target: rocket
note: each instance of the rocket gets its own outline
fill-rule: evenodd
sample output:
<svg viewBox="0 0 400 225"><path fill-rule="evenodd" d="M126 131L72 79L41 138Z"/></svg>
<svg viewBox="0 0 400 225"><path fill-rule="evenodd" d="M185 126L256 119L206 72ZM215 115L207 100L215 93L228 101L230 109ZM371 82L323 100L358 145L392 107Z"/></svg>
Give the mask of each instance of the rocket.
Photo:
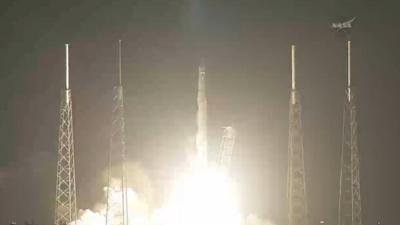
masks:
<svg viewBox="0 0 400 225"><path fill-rule="evenodd" d="M206 73L204 63L200 63L198 73L198 83L197 104L198 108L197 109L197 125L196 144L197 156L196 160L199 165L203 166L207 165L207 108L206 85Z"/></svg>

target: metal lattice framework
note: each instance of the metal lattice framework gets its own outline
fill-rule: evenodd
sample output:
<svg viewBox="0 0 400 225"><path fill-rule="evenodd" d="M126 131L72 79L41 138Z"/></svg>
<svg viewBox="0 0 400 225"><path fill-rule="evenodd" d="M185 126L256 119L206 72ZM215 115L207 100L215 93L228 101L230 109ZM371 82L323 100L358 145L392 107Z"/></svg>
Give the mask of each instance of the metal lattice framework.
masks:
<svg viewBox="0 0 400 225"><path fill-rule="evenodd" d="M108 180L107 202L106 219L106 224L119 225L128 225L128 207L127 184L127 179L125 173L125 160L126 156L125 133L124 108L123 99L123 90L121 78L121 41L119 41L119 85L114 88L112 115L112 121L110 145L109 157ZM118 190L115 190L112 186L111 176L120 178L120 186ZM116 195L120 195L115 198L111 196L111 191L116 191ZM114 173L111 172L112 168Z"/></svg>
<svg viewBox="0 0 400 225"><path fill-rule="evenodd" d="M339 195L339 225L362 225L362 209L361 204L360 181L360 161L358 141L358 129L355 96L351 88L351 69L350 65L351 42L347 41L348 72L348 86L346 91L346 95L344 108L342 149L341 156L340 188Z"/></svg>
<svg viewBox="0 0 400 225"><path fill-rule="evenodd" d="M68 50L68 45L66 45L66 89L61 101L58 146L57 174L56 189L55 218L54 225L65 225L69 224L77 219L76 195L75 172L74 152L73 129L72 107L71 92L69 89Z"/></svg>
<svg viewBox="0 0 400 225"><path fill-rule="evenodd" d="M219 160L219 165L226 171L230 170L233 153L233 151L235 140L235 135L236 133L234 128L232 127L223 127L223 134L221 143L220 147L219 156L218 162Z"/></svg>
<svg viewBox="0 0 400 225"><path fill-rule="evenodd" d="M295 46L292 46L292 88L290 93L289 130L288 155L288 178L287 189L288 211L288 225L308 225L308 218L307 220L308 213L306 191L305 176L304 159L303 138L300 100L298 92L296 91L295 80L295 66L294 62L295 58Z"/></svg>

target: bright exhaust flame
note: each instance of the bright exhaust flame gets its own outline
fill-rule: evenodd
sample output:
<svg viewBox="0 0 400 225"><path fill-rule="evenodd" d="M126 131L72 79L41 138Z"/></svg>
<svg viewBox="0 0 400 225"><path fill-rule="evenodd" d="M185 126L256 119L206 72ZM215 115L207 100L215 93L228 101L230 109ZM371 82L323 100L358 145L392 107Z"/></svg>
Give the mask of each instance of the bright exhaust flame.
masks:
<svg viewBox="0 0 400 225"><path fill-rule="evenodd" d="M215 169L207 168L201 169L197 168L190 173L177 180L175 188L170 202L168 207L171 211L173 221L167 225L240 225L240 215L237 206L237 201L232 183L225 174Z"/></svg>
<svg viewBox="0 0 400 225"><path fill-rule="evenodd" d="M255 215L252 215L242 218L238 208L238 201L233 183L225 173L217 168L198 167L190 170L180 177L176 178L173 190L163 207L156 209L150 209L149 202L131 188L127 189L129 210L128 213L129 221L129 225L272 225L272 223ZM106 204L100 204L94 212L88 209L80 212L80 217L76 224L77 225L122 225L122 213L119 206L117 210L110 207L109 222L106 224ZM110 201L118 206L122 205L120 185L115 179L110 188L105 188L105 194L109 191L110 197ZM70 225L76 225L73 221Z"/></svg>

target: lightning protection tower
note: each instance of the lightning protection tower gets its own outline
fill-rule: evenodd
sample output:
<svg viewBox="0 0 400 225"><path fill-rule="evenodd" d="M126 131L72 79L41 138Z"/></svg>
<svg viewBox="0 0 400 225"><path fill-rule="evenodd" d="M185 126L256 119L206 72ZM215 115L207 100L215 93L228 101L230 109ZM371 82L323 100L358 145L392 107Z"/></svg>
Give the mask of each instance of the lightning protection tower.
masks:
<svg viewBox="0 0 400 225"><path fill-rule="evenodd" d="M339 225L362 225L362 214L360 187L360 170L359 166L360 164L358 140L358 126L356 116L356 109L355 96L352 89L351 78L351 41L347 40L347 84L343 118L343 131L342 144L341 161L340 182L338 219L339 221Z"/></svg>
<svg viewBox="0 0 400 225"><path fill-rule="evenodd" d="M125 134L124 108L123 99L122 73L121 50L121 40L118 41L118 85L114 87L112 114L112 119L111 134L109 155L108 176L107 201L106 216L106 225L129 225L127 186L127 180L125 171L126 157ZM118 178L119 188L115 189L112 183L112 177Z"/></svg>
<svg viewBox="0 0 400 225"><path fill-rule="evenodd" d="M292 81L292 85L290 93L289 114L289 130L288 153L288 178L287 189L288 211L288 225L308 225L307 215L308 213L306 191L305 176L304 159L303 138L301 112L301 105L298 91L296 90L295 69L295 46L291 45L291 61Z"/></svg>
<svg viewBox="0 0 400 225"><path fill-rule="evenodd" d="M56 188L55 217L54 225L67 225L74 221L77 219L76 197L75 170L74 153L73 128L72 107L71 92L69 85L69 45L65 44L66 52L66 83L65 90L62 96L61 102L58 145L57 173Z"/></svg>

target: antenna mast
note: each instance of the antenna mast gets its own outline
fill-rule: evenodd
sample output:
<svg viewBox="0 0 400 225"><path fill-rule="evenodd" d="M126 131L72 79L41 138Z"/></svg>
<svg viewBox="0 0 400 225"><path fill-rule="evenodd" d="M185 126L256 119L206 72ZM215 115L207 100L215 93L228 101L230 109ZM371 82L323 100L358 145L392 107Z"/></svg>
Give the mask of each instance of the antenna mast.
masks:
<svg viewBox="0 0 400 225"><path fill-rule="evenodd" d="M77 218L76 195L75 170L74 152L73 129L72 107L71 92L69 88L69 54L68 56L69 45L65 44L66 54L66 83L64 95L61 101L60 111L59 134L58 138L57 171L56 190L55 213L55 218L54 225L65 225L74 222L76 223Z"/></svg>
<svg viewBox="0 0 400 225"><path fill-rule="evenodd" d="M299 100L298 92L295 85L295 46L291 45L291 60L292 82L290 93L289 116L289 132L288 155L288 178L287 189L288 211L288 225L308 225L308 218L307 220L308 213L306 189L305 177L304 160L303 138L302 123L300 98Z"/></svg>
<svg viewBox="0 0 400 225"><path fill-rule="evenodd" d="M347 42L347 86L348 94L347 92L348 100L349 101L350 101L351 95L351 42L349 39Z"/></svg>
<svg viewBox="0 0 400 225"><path fill-rule="evenodd" d="M295 71L295 45L291 45L291 64L292 80L292 90L295 90L296 88Z"/></svg>
<svg viewBox="0 0 400 225"><path fill-rule="evenodd" d="M119 85L122 86L122 57L121 53L122 55L121 48L121 40L119 40Z"/></svg>
<svg viewBox="0 0 400 225"><path fill-rule="evenodd" d="M65 44L66 52L65 50L66 57L65 55L66 69L66 87L65 85L66 90L69 90L69 44Z"/></svg>
<svg viewBox="0 0 400 225"><path fill-rule="evenodd" d="M346 96L344 105L343 122L343 135L342 140L341 163L340 179L339 202L339 210L338 214L339 218L339 225L362 225L362 209L361 202L360 179L360 160L358 140L358 129L357 114L355 94L352 90L351 75L351 41L347 39L347 79Z"/></svg>
<svg viewBox="0 0 400 225"><path fill-rule="evenodd" d="M296 95L295 97L296 89L296 85L295 68L295 45L291 45L291 75L292 79L291 86L291 94L292 104L295 104L296 100Z"/></svg>

